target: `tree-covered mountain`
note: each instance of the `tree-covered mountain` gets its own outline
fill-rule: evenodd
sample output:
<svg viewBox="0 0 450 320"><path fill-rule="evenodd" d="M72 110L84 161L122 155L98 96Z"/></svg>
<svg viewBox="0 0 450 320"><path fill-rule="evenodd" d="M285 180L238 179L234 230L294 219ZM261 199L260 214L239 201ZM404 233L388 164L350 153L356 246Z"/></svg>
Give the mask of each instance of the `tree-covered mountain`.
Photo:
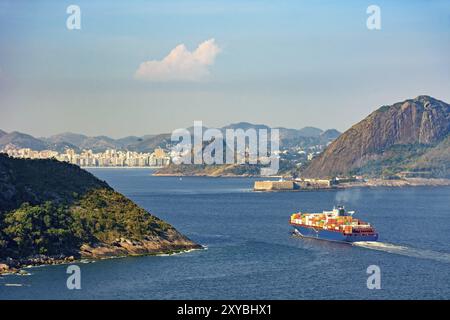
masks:
<svg viewBox="0 0 450 320"><path fill-rule="evenodd" d="M99 257L166 252L196 248L200 247L182 235L170 225L144 210L121 194L114 191L107 183L96 178L88 172L76 166L54 160L36 160L14 159L0 153L0 262L7 262L9 257L17 261L22 261L37 255L54 256Z"/></svg>
<svg viewBox="0 0 450 320"><path fill-rule="evenodd" d="M415 99L411 99L388 106L383 106L339 136L319 157L315 158L303 173L304 176L315 177L331 177L341 175L361 174L372 176L386 176L401 175L427 177L450 177L450 163L449 159L450 149L450 105L428 96L420 96Z"/></svg>

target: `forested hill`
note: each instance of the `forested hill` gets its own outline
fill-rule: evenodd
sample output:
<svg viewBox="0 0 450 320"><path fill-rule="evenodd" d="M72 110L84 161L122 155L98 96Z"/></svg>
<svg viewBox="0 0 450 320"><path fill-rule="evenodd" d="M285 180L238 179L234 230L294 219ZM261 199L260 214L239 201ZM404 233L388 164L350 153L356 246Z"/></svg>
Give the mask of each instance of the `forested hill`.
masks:
<svg viewBox="0 0 450 320"><path fill-rule="evenodd" d="M74 165L53 160L40 160L14 159L0 153L0 261L23 259L39 255L63 257L69 255L90 257L94 258L134 254L144 254L177 251L201 247L182 235L170 225L144 210L123 195L115 191L105 182L98 179L88 172Z"/></svg>
<svg viewBox="0 0 450 320"><path fill-rule="evenodd" d="M111 190L107 183L98 179L88 172L76 166L65 163L61 163L56 160L38 160L16 159L11 158L4 154L0 154L0 212L6 211L18 208L21 204L27 202L32 205L44 203L46 201L53 201L59 203L69 203L73 201L90 190L103 188Z"/></svg>

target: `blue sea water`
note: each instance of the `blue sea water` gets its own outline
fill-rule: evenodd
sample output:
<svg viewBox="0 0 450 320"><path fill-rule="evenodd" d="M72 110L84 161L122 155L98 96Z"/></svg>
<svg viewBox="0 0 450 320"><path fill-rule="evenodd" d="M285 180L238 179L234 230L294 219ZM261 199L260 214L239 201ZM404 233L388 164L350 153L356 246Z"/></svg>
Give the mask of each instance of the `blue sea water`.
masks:
<svg viewBox="0 0 450 320"><path fill-rule="evenodd" d="M133 257L98 261L93 263L77 263L81 269L81 290L69 290L66 286L66 265L40 267L27 269L29 276L8 275L0 278L0 299L450 299L450 187L369 188L328 191L264 193L252 192L253 178L159 177L151 176L151 169L101 169L89 170L149 211L172 224L181 232L208 249L170 256ZM361 244L356 246L293 237L288 222L290 214L299 210L316 212L331 208L336 204L345 204L349 209L356 210L358 217L372 223L380 233L380 244ZM367 268L371 265L379 265L381 273L381 290L368 290L367 285Z"/></svg>

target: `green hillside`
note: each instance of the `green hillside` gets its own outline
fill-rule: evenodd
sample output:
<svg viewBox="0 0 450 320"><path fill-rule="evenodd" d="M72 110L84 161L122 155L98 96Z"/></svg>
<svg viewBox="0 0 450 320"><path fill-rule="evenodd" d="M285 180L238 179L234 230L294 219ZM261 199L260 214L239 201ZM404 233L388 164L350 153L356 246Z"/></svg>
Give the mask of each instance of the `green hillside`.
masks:
<svg viewBox="0 0 450 320"><path fill-rule="evenodd" d="M116 192L105 182L101 181L88 172L76 166L54 160L34 160L16 159L0 154L0 261L4 261L9 257L15 259L22 259L36 255L57 256L82 256L86 253L80 251L82 246L93 248L88 254L94 257L101 257L105 252L109 255L141 254L198 248L199 246L177 232L172 226L141 208L121 194Z"/></svg>

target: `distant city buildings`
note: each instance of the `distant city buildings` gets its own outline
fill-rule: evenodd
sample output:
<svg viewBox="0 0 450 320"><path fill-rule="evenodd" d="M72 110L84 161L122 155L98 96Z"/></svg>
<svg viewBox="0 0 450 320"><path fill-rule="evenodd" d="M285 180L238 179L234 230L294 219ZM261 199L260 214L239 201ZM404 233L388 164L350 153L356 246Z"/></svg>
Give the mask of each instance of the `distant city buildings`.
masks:
<svg viewBox="0 0 450 320"><path fill-rule="evenodd" d="M7 153L10 157L36 159L48 159L53 158L57 160L74 164L83 167L163 167L168 165L181 156L176 150L166 151L158 146L152 153L147 153L110 149L103 152L96 153L91 150L84 150L79 154L73 149L67 149L62 153L51 150L36 151L29 148L21 148L9 143L0 152ZM296 146L274 152L275 156L280 159L289 161L294 166L300 166L312 160L322 152L325 146L323 145L314 145L310 146ZM269 161L269 158L251 154L250 149L246 148L240 156L244 159L246 163L256 163L262 160ZM187 149L186 153L191 152Z"/></svg>
<svg viewBox="0 0 450 320"><path fill-rule="evenodd" d="M111 150L106 150L105 152L95 153L91 150L83 150L79 155L72 149L68 149L63 153L59 153L55 151L48 150L38 151L32 150L28 148L18 148L13 145L8 145L0 151L6 153L10 156L18 158L43 159L55 158L57 160L77 165L83 167L163 167L170 164L170 158L163 149L159 148L155 149L153 153L141 153L129 151Z"/></svg>

